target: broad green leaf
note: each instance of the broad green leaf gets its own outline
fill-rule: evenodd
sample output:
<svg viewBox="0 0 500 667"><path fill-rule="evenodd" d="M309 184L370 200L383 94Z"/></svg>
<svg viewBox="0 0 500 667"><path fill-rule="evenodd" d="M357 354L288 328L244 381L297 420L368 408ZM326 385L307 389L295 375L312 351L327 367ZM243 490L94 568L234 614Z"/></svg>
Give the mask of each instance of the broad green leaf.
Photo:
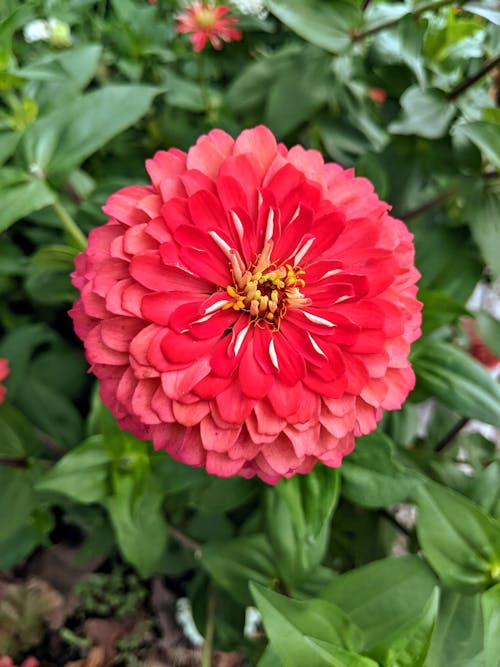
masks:
<svg viewBox="0 0 500 667"><path fill-rule="evenodd" d="M500 124L486 121L474 121L455 126L455 132L463 134L476 144L488 160L496 167L500 167Z"/></svg>
<svg viewBox="0 0 500 667"><path fill-rule="evenodd" d="M470 199L466 209L466 213L471 231L473 237L480 249L482 256L495 276L500 276L500 194L492 191L485 190ZM500 124L496 133L500 134Z"/></svg>
<svg viewBox="0 0 500 667"><path fill-rule="evenodd" d="M411 472L404 469L395 459L395 447L389 437L378 431L357 440L355 449L343 462L341 467L342 481L342 494L351 501L366 507L384 507L411 497L418 482L417 478Z"/></svg>
<svg viewBox="0 0 500 667"><path fill-rule="evenodd" d="M2 203L0 210L0 232L4 231L17 221L28 216L32 213L52 204L55 199L55 195L44 181L40 180L29 175L22 173L16 182L5 185L0 187L0 196Z"/></svg>
<svg viewBox="0 0 500 667"><path fill-rule="evenodd" d="M70 275L74 268L75 249L68 246L53 245L40 248L31 258L29 272L25 282L26 289L32 298L41 304L58 304L74 301L78 293L71 283Z"/></svg>
<svg viewBox="0 0 500 667"><path fill-rule="evenodd" d="M14 152L19 141L21 136L21 132L11 131L2 131L0 134L0 165L2 165Z"/></svg>
<svg viewBox="0 0 500 667"><path fill-rule="evenodd" d="M421 88L426 88L426 76L422 52L423 38L426 31L426 25L415 21L414 16L404 16L393 29L381 31L376 35L372 47L380 60L385 63L404 63L413 71ZM395 6L401 11L409 11L406 2Z"/></svg>
<svg viewBox="0 0 500 667"><path fill-rule="evenodd" d="M25 452L22 440L18 435L15 430L9 422L8 418L4 418L5 406L0 407L0 457L15 457L13 458L23 457Z"/></svg>
<svg viewBox="0 0 500 667"><path fill-rule="evenodd" d="M454 591L444 589L441 594L438 617L426 663L428 667L485 667L482 657L483 637L483 626L481 614L481 595L463 595Z"/></svg>
<svg viewBox="0 0 500 667"><path fill-rule="evenodd" d="M352 0L338 0L334 3L326 3L319 0L267 0L266 4L270 12L274 14L280 21L297 34L311 43L333 53L337 53L350 45L351 41L349 31L360 22L361 14L359 4Z"/></svg>
<svg viewBox="0 0 500 667"><path fill-rule="evenodd" d="M411 624L420 616L436 584L436 579L429 567L420 559L413 555L379 560L336 577L323 591L322 597L334 603L344 610L363 631L365 638L365 647L369 649L382 642L401 628Z"/></svg>
<svg viewBox="0 0 500 667"><path fill-rule="evenodd" d="M252 598L248 590L248 583L253 581L270 587L278 578L277 568L271 547L265 535L261 534L256 534L221 542L213 541L203 546L201 556L201 563L215 581L219 585L238 601L245 605L252 605Z"/></svg>
<svg viewBox="0 0 500 667"><path fill-rule="evenodd" d="M481 604L483 613L484 629L484 649L485 667L498 667L498 663L500 654L500 583L483 593L481 600Z"/></svg>
<svg viewBox="0 0 500 667"><path fill-rule="evenodd" d="M33 508L35 500L32 484L32 477L29 469L16 467L10 465L0 464L0 542L8 539L22 526L27 522Z"/></svg>
<svg viewBox="0 0 500 667"><path fill-rule="evenodd" d="M479 336L482 338L489 349L500 358L500 321L486 311L479 311L474 314L475 322L475 328Z"/></svg>
<svg viewBox="0 0 500 667"><path fill-rule="evenodd" d="M161 91L157 88L151 86L125 85L110 85L79 97L61 109L55 110L31 125L26 132L20 145L22 158L27 166L34 165L56 183L60 183L87 158L118 134L138 121L150 108L153 98Z"/></svg>
<svg viewBox="0 0 500 667"><path fill-rule="evenodd" d="M271 644L283 663L289 667L302 667L306 665L332 665L328 658L324 657L324 650L315 650L313 643L307 641L306 637L331 643L341 648L350 650L359 645L361 638L359 629L354 626L346 614L333 604L323 599L297 600L279 594L261 585L251 583L250 588L256 604L262 615L264 625Z"/></svg>
<svg viewBox="0 0 500 667"><path fill-rule="evenodd" d="M371 655L376 658L383 667L424 667L429 649L438 611L439 595L439 588L436 586L422 612L418 618L409 625L401 628L392 636L371 651Z"/></svg>
<svg viewBox="0 0 500 667"><path fill-rule="evenodd" d="M125 473L115 475L114 494L106 499L104 503L108 511L116 536L119 547L125 559L135 567L143 577L147 577L154 573L159 564L167 543L167 527L162 510L164 492L161 486L154 477L148 474L137 479L132 474Z"/></svg>
<svg viewBox="0 0 500 667"><path fill-rule="evenodd" d="M69 497L80 503L91 503L103 501L110 492L110 458L102 443L102 436L92 436L79 446L64 455L50 471L37 482L37 490L60 493Z"/></svg>
<svg viewBox="0 0 500 667"><path fill-rule="evenodd" d="M497 25L500 25L500 10L496 1L497 0L479 0L465 3L462 8L466 11L476 14L485 18Z"/></svg>
<svg viewBox="0 0 500 667"><path fill-rule="evenodd" d="M454 322L463 315L467 315L468 311L460 304L443 292L436 290L420 290L418 296L424 305L422 313L423 318L422 327L423 333L426 334L436 329Z"/></svg>
<svg viewBox="0 0 500 667"><path fill-rule="evenodd" d="M333 667L378 667L378 663L367 657L354 652L348 651L331 642L322 640L308 636L303 637L307 645L311 646L314 651L310 658L308 664L312 665L315 657L324 658Z"/></svg>
<svg viewBox="0 0 500 667"><path fill-rule="evenodd" d="M437 397L446 405L464 416L500 426L500 385L493 380L486 370L471 358L468 354L448 343L432 341L426 341L418 346L413 357L413 367L417 376L418 387Z"/></svg>
<svg viewBox="0 0 500 667"><path fill-rule="evenodd" d="M298 587L321 562L324 556L330 532L330 520L338 498L340 487L340 480L338 471L318 464L308 475L297 475L288 480L283 480L274 488L267 490L266 501L267 532L274 551L279 571L289 587Z"/></svg>
<svg viewBox="0 0 500 667"><path fill-rule="evenodd" d="M473 590L490 585L500 577L500 522L489 516L477 505L460 494L434 483L419 487L417 498L418 509L417 524L417 535L425 556L444 584L457 588Z"/></svg>
<svg viewBox="0 0 500 667"><path fill-rule="evenodd" d="M441 91L436 89L429 89L423 90L417 86L412 86L405 91L401 98L402 116L400 120L393 121L388 129L395 134L409 135L413 134L430 139L436 139L444 136L455 113L455 108L447 99L445 94Z"/></svg>

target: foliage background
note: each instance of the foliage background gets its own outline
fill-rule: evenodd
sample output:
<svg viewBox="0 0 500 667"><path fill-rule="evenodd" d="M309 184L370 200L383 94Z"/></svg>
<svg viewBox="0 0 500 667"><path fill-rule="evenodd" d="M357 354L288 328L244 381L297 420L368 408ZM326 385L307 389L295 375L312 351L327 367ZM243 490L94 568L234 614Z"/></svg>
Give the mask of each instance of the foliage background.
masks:
<svg viewBox="0 0 500 667"><path fill-rule="evenodd" d="M266 0L267 14L239 16L244 40L194 55L186 38L173 32L177 2L130 0L4 0L1 7L0 50L0 356L10 359L7 400L0 408L0 569L19 567L33 552L60 540L66 529L78 529L81 559L99 557L135 568L147 588L152 575L163 575L177 593L189 596L199 629L215 625L215 647L239 651L255 665L366 667L499 667L500 643L500 465L494 431L468 432L462 428L472 419L500 427L500 391L490 373L468 354L469 339L460 318L474 317L479 335L500 356L500 324L485 310L469 311L467 303L477 285L492 283L500 273L500 76L498 52L500 13L495 0L449 1ZM377 432L363 439L339 471L321 467L271 488L238 478L222 480L182 465L118 429L99 399L66 313L76 294L69 281L73 260L90 228L105 222L99 206L117 188L145 181L144 160L159 149L175 146L186 149L205 131L218 126L234 134L255 123L266 123L281 141L320 149L325 156L368 177L415 235L425 333L411 352L419 383L402 410L385 416ZM26 43L21 29L31 20L53 17L71 26L71 44L64 32L47 42ZM242 635L246 606L258 606L269 642ZM0 631L0 652L9 650L9 638ZM426 401L428 419L423 427L421 404Z"/></svg>

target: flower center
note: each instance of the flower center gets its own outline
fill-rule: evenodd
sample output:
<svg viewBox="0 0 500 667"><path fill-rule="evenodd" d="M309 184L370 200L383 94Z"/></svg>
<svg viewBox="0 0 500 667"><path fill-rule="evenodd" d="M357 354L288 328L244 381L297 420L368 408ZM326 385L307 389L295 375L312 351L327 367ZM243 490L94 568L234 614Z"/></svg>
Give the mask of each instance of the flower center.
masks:
<svg viewBox="0 0 500 667"><path fill-rule="evenodd" d="M231 258L231 264L234 284L227 286L226 291L232 300L225 305L224 309L232 308L237 311L246 311L257 322L265 321L275 326L277 330L288 308L306 306L310 304L310 300L303 295L300 290L305 286L305 282L300 276L306 274L303 270L290 264L280 265L270 262L270 254L272 250L272 243L268 243L251 267L245 269L237 252Z"/></svg>
<svg viewBox="0 0 500 667"><path fill-rule="evenodd" d="M209 30L215 27L217 20L216 13L213 9L207 8L203 8L196 12L195 19L196 27L202 30Z"/></svg>

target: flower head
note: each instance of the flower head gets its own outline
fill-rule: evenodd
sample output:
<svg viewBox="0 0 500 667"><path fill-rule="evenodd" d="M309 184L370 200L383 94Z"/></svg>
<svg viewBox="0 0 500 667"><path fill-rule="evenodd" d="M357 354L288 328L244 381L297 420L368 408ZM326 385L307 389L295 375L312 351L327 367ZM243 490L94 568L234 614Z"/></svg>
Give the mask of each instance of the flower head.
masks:
<svg viewBox="0 0 500 667"><path fill-rule="evenodd" d="M0 381L4 380L8 376L9 372L9 367L8 362L5 358L0 358ZM6 390L4 386L0 384L0 405L3 401L5 396Z"/></svg>
<svg viewBox="0 0 500 667"><path fill-rule="evenodd" d="M94 373L101 379L101 396L124 428L166 450L176 459L221 476L258 476L270 484L298 472L307 473L318 460L335 467L354 447L354 437L374 430L383 409L398 409L415 383L408 359L410 344L420 334L420 304L416 298L413 238L403 223L388 214L389 206L378 199L370 182L333 163L325 163L319 152L296 146L288 150L263 126L243 131L235 140L219 129L201 137L187 153L174 149L158 152L146 165L152 185L126 187L110 197L104 208L110 221L90 233L88 249L77 257L74 284L82 292L71 313Z"/></svg>
<svg viewBox="0 0 500 667"><path fill-rule="evenodd" d="M211 1L195 0L185 7L185 11L176 16L177 23L176 32L183 33L191 33L190 40L196 52L202 51L208 40L216 50L220 50L222 46L222 41L229 42L242 39L242 33L236 29L237 19L226 15L230 12L226 5L217 5Z"/></svg>

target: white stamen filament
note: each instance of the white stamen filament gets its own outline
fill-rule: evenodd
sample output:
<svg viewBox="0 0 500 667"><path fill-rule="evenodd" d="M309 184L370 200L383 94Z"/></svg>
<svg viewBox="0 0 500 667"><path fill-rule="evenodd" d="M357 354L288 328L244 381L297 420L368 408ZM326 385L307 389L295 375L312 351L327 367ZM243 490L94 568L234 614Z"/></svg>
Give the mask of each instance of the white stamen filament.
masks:
<svg viewBox="0 0 500 667"><path fill-rule="evenodd" d="M301 250L297 252L295 256L294 261L295 266L299 265L301 261L312 245L316 239L314 238L310 238L304 245Z"/></svg>
<svg viewBox="0 0 500 667"><path fill-rule="evenodd" d="M319 282L320 281L338 274L342 272L342 269L335 269L333 270L327 271L324 275L319 278Z"/></svg>
<svg viewBox="0 0 500 667"><path fill-rule="evenodd" d="M207 315L213 313L221 308L228 303L228 300L219 300L210 306L204 311L204 315Z"/></svg>
<svg viewBox="0 0 500 667"><path fill-rule="evenodd" d="M275 368L279 371L279 365L276 351L273 338L270 342L269 345L269 355L272 363Z"/></svg>
<svg viewBox="0 0 500 667"><path fill-rule="evenodd" d="M237 356L239 352L250 327L250 325L249 325L243 329L239 333L236 337L235 343L234 346L234 354L235 358Z"/></svg>
<svg viewBox="0 0 500 667"><path fill-rule="evenodd" d="M337 304L342 302L351 298L351 296L349 295L344 295L338 298L338 299L334 301L334 304Z"/></svg>
<svg viewBox="0 0 500 667"><path fill-rule="evenodd" d="M328 320L310 313L304 310L302 310L303 313L306 318L312 322L316 324L323 325L329 327L335 327L336 325Z"/></svg>
<svg viewBox="0 0 500 667"><path fill-rule="evenodd" d="M289 224L290 224L299 216L301 208L300 204L299 204L296 209L293 215L290 220Z"/></svg>
<svg viewBox="0 0 500 667"><path fill-rule="evenodd" d="M208 234L230 260L231 247L214 231L209 231Z"/></svg>
<svg viewBox="0 0 500 667"><path fill-rule="evenodd" d="M272 238L274 230L274 209L270 208L267 221L264 243L266 243Z"/></svg>
<svg viewBox="0 0 500 667"><path fill-rule="evenodd" d="M244 232L244 228L241 220L234 210L231 210L230 213L232 220L237 232L238 236L241 240L243 240Z"/></svg>

